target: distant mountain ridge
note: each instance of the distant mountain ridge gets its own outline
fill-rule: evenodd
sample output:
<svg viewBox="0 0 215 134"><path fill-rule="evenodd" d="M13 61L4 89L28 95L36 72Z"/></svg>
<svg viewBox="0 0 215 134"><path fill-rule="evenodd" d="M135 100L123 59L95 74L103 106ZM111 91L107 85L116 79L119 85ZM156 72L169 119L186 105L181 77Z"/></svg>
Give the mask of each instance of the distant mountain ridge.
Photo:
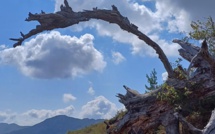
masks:
<svg viewBox="0 0 215 134"><path fill-rule="evenodd" d="M23 129L28 127L26 126L20 126L16 124L10 124L4 123L0 123L0 134L7 134L13 131L17 131Z"/></svg>
<svg viewBox="0 0 215 134"><path fill-rule="evenodd" d="M92 119L79 119L71 117L69 117L64 115L60 115L58 116L57 116L47 119L44 121L33 126L32 126L18 130L8 133L6 134L65 134L69 131L72 131L81 129L94 124L104 121L103 119L96 119L98 120ZM7 133L2 133L5 134Z"/></svg>

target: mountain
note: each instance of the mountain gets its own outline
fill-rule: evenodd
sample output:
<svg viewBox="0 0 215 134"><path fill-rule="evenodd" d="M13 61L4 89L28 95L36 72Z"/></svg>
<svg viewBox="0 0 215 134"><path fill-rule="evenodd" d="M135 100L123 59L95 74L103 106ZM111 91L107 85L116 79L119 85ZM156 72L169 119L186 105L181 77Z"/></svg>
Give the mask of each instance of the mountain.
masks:
<svg viewBox="0 0 215 134"><path fill-rule="evenodd" d="M47 119L44 121L35 125L22 130L14 131L8 134L65 134L69 131L72 131L81 129L90 125L98 123L104 121L100 119L99 120L91 119L79 119L71 117L70 117L63 115L59 115L61 116L56 116L52 118Z"/></svg>
<svg viewBox="0 0 215 134"><path fill-rule="evenodd" d="M106 125L102 122L100 123L98 123L84 128L79 130L71 131L67 134L106 134L107 133L106 130Z"/></svg>
<svg viewBox="0 0 215 134"><path fill-rule="evenodd" d="M9 133L13 131L14 131L20 130L28 127L25 126L20 126L16 124L10 124L4 123L0 123L0 134L5 134Z"/></svg>

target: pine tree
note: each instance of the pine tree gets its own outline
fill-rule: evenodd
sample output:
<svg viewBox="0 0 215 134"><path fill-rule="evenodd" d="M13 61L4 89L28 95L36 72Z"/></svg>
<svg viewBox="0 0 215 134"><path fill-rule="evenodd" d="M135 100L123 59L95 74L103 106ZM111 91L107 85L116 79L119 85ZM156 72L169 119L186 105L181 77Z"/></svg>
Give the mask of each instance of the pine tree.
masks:
<svg viewBox="0 0 215 134"><path fill-rule="evenodd" d="M149 88L146 84L145 87L148 91L150 91L154 90L158 88L158 87L157 83L158 85L157 80L157 73L155 69L153 69L149 77L148 73L147 75L146 73L147 81L150 85Z"/></svg>

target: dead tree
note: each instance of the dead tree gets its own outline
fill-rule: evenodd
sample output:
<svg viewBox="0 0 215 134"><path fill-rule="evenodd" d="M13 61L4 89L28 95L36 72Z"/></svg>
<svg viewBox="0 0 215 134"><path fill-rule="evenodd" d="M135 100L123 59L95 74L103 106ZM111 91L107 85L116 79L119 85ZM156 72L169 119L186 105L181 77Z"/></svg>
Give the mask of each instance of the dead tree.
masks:
<svg viewBox="0 0 215 134"><path fill-rule="evenodd" d="M189 68L185 70L181 67L177 67L180 71L173 69L163 51L157 43L152 40L138 29L138 27L130 22L127 17L122 16L118 9L113 5L111 10L94 8L91 10L86 10L78 12L74 12L66 0L64 0L64 5L61 4L60 11L53 13L48 13L42 12L38 14L34 14L30 13L26 21L38 21L41 25L37 25L35 29L30 30L27 34L21 33L21 38L10 38L17 42L12 46L16 47L21 45L23 41L34 35L42 32L60 28L64 28L82 22L88 21L91 19L99 19L111 23L117 24L122 29L135 35L155 50L168 73L168 78L166 82L169 87L173 87L174 91L179 91L183 93L185 86L190 93L187 102L192 105L195 105L198 100L213 96L215 95L215 80L214 82L215 74L215 60L209 53L206 41L203 42L201 48L198 47L180 40L173 40L174 43L178 43L181 47L179 50L180 55L185 59L190 62ZM177 110L175 105L159 98L159 95L168 91L163 86L152 92L144 94L140 94L134 90L124 86L127 91L126 95L118 94L117 96L120 102L125 105L127 112L122 119L116 120L110 124L108 122L107 133L111 134L130 133L134 134L149 133L153 129L161 125L165 127L167 134L179 134L179 122L193 133L210 134L215 133L215 115L213 111L210 121L203 130L196 128L183 117L187 115L184 109ZM181 77L179 72L183 72L183 77Z"/></svg>

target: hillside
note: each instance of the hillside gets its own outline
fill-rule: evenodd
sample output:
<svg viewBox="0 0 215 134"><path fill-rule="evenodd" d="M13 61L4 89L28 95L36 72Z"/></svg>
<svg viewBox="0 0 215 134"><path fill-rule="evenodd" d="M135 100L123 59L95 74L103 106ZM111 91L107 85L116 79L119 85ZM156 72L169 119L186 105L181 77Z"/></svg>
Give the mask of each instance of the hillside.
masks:
<svg viewBox="0 0 215 134"><path fill-rule="evenodd" d="M87 127L79 130L73 131L68 132L68 134L105 134L107 133L106 128L108 123L109 124L110 124L115 121L118 120L122 119L122 118L127 112L128 111L121 110L117 112L115 116L108 120L105 120L105 121L107 124L106 124L103 122L98 123ZM107 126L110 127L112 126Z"/></svg>
<svg viewBox="0 0 215 134"><path fill-rule="evenodd" d="M10 124L4 123L0 123L0 134L5 134L9 133L13 131L14 131L20 130L28 127L25 126L20 126L16 124Z"/></svg>
<svg viewBox="0 0 215 134"><path fill-rule="evenodd" d="M72 131L71 131L67 134L106 134L106 126L103 122L101 123L95 124L88 127L84 128L80 130Z"/></svg>
<svg viewBox="0 0 215 134"><path fill-rule="evenodd" d="M57 117L50 118L42 122L31 127L29 127L25 129L20 130L9 133L10 134L65 134L70 130L76 130L81 129L87 126L98 123L103 121L103 120L85 119L79 119L70 117L63 115L59 115L61 116L55 116Z"/></svg>

